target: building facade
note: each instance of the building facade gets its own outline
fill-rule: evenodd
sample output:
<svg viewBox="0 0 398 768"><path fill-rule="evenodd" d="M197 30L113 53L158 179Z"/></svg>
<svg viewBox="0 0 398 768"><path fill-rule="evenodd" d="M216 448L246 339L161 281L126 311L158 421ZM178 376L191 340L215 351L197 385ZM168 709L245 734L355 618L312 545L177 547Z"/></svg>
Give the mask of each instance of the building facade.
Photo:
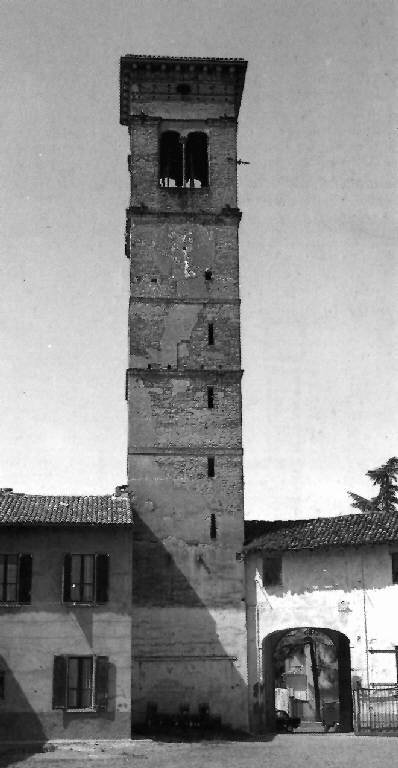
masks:
<svg viewBox="0 0 398 768"><path fill-rule="evenodd" d="M292 714L310 722L322 721L324 705L337 703L340 727L348 731L353 729L353 704L352 691L358 684L371 692L379 686L392 686L398 682L398 620L394 609L398 594L398 522L394 513L373 513L307 520L283 521L252 521L247 523L246 574L250 722L253 730L273 729L275 713L275 689L288 688ZM373 703L373 709L385 707L383 717L389 716L388 725L398 729L398 710L395 700L396 690L389 690ZM376 726L382 727L382 717Z"/></svg>
<svg viewBox="0 0 398 768"><path fill-rule="evenodd" d="M0 741L46 741L52 738L82 739L87 738L131 738L131 581L132 577L131 516L128 499L110 497L55 497L31 496L7 492L0 495Z"/></svg>
<svg viewBox="0 0 398 768"><path fill-rule="evenodd" d="M148 709L175 715L184 707L194 713L206 711L232 727L247 728L247 661L244 568L240 555L244 540L241 417L241 377L238 228L241 215L237 207L237 121L246 68L243 60L170 58L125 55L121 62L121 122L129 129L131 196L127 212L126 253L130 260L129 366L126 383L129 419L128 454L128 482L135 512L133 609L133 724L145 721Z"/></svg>

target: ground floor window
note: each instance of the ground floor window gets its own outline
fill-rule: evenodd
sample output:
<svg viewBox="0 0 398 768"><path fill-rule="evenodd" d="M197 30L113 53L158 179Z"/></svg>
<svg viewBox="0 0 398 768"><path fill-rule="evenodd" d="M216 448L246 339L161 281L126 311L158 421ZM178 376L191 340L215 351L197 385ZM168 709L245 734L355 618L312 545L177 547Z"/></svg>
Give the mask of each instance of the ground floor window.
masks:
<svg viewBox="0 0 398 768"><path fill-rule="evenodd" d="M54 657L53 684L53 709L103 711L107 709L108 697L108 658L104 656L87 656L63 655Z"/></svg>

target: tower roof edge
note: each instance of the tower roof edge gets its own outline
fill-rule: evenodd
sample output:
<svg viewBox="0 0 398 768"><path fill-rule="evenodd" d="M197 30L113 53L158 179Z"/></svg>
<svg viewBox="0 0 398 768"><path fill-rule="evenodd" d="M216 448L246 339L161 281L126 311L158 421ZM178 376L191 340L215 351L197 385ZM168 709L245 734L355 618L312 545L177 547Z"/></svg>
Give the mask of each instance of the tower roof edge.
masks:
<svg viewBox="0 0 398 768"><path fill-rule="evenodd" d="M128 124L132 105L142 108L142 112L147 113L147 105L162 101L215 101L226 106L227 112L229 103L236 117L239 111L248 61L242 58L155 56L136 54L125 54L120 61L120 123Z"/></svg>

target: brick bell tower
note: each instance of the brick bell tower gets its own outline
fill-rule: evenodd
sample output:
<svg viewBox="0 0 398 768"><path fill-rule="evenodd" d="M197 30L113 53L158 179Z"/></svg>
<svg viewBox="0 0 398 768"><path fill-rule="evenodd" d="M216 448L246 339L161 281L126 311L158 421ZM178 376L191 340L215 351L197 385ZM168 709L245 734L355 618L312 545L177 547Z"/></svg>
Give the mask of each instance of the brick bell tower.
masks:
<svg viewBox="0 0 398 768"><path fill-rule="evenodd" d="M180 58L128 55L121 58L121 124L128 126L131 144L129 160L131 194L126 223L126 256L130 258L129 363L126 380L129 420L128 443L128 483L135 511L133 563L133 724L177 714L210 724L219 721L235 728L247 728L247 651L244 591L244 565L240 555L243 543L243 475L242 466L240 320L238 231L241 214L237 206L237 121L247 63L240 59Z"/></svg>

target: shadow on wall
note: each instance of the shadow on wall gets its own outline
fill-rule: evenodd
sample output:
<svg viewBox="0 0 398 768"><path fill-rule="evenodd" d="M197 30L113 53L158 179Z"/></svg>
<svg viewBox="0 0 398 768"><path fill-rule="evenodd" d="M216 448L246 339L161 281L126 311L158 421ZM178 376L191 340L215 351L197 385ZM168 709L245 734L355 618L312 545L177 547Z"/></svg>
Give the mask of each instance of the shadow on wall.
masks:
<svg viewBox="0 0 398 768"><path fill-rule="evenodd" d="M137 515L133 545L133 654L135 663L133 697L133 724L140 729L144 726L158 732L165 729L169 737L172 729L207 730L231 727L235 730L247 730L248 693L247 684L237 668L233 654L245 655L246 651L236 623L238 612L242 612L242 591L235 552L226 550L220 543L187 544L179 539L167 540L167 547ZM206 604L196 590L194 584L205 594L212 589L212 597ZM228 633L229 649L225 648L220 639L223 634ZM217 626L215 619L217 608L223 625ZM227 580L236 573L236 584ZM245 633L245 620L241 626ZM231 573L227 574L228 563Z"/></svg>
<svg viewBox="0 0 398 768"><path fill-rule="evenodd" d="M33 710L13 673L9 667L4 656L0 656L0 766L8 766L21 760L21 752L18 756L10 751L9 755L7 742L27 742L23 749L24 757L42 751L43 746L47 740L39 717ZM14 711L9 711L10 707L17 710L18 714Z"/></svg>

